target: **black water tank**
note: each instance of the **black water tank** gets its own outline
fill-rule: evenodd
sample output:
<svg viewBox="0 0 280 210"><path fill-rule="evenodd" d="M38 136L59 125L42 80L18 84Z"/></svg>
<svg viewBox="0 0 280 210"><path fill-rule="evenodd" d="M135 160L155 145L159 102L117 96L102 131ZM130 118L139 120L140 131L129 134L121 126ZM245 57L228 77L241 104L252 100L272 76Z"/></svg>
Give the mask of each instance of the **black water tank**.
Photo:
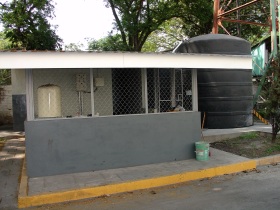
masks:
<svg viewBox="0 0 280 210"><path fill-rule="evenodd" d="M251 126L253 124L253 120L251 112L253 107L252 82L252 69L199 69L197 73L198 75L198 110L206 114L206 118L204 127L215 129L226 128L231 128ZM241 38L220 34L211 34L207 35L204 35L192 38L184 42L174 50L175 53L192 53L215 54L240 55L251 55L251 47L249 42Z"/></svg>

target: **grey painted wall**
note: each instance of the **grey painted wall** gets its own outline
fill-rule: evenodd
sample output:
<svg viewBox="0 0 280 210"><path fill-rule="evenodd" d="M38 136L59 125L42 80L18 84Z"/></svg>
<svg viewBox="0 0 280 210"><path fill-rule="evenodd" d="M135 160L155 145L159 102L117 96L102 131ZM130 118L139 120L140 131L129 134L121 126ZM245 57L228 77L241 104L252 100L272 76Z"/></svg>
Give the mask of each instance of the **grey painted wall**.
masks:
<svg viewBox="0 0 280 210"><path fill-rule="evenodd" d="M26 105L26 95L24 94L21 94L17 95L12 95L13 116L13 130L18 131L24 131L24 121L25 121L27 116Z"/></svg>
<svg viewBox="0 0 280 210"><path fill-rule="evenodd" d="M24 69L13 69L11 70L12 90L12 97L13 117L13 129L16 131L23 131L24 129L24 120L25 122L27 116L26 103L26 88L25 84L26 80L25 71Z"/></svg>
<svg viewBox="0 0 280 210"><path fill-rule="evenodd" d="M201 137L200 124L200 112L179 112L177 113L169 113L142 115L133 115L106 117L86 118L59 119L39 120L25 122L26 143L27 172L29 177L37 177L51 175L90 171L133 166L156 163L188 159L195 157L194 148L194 142L199 141Z"/></svg>

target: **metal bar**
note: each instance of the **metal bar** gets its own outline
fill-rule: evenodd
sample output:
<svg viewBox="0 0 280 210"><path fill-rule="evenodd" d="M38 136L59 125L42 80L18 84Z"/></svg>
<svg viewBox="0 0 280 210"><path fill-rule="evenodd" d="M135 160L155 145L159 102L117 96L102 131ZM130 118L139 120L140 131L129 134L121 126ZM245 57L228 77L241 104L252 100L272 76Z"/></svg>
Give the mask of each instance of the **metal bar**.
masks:
<svg viewBox="0 0 280 210"><path fill-rule="evenodd" d="M222 17L223 16L225 16L236 11L244 8L256 3L260 1L263 1L261 0L254 0L250 2L249 2L235 8L230 10L223 13L218 14L217 17L218 19Z"/></svg>
<svg viewBox="0 0 280 210"><path fill-rule="evenodd" d="M194 111L198 111L198 93L197 78L197 69L192 69L192 110Z"/></svg>
<svg viewBox="0 0 280 210"><path fill-rule="evenodd" d="M82 114L81 101L81 91L78 91L78 98L79 110L77 114L77 116L81 116Z"/></svg>
<svg viewBox="0 0 280 210"><path fill-rule="evenodd" d="M158 76L157 72L158 73L156 69L152 70L154 71L154 90L155 94L154 101L155 106L154 107L154 112L157 113L158 111Z"/></svg>
<svg viewBox="0 0 280 210"><path fill-rule="evenodd" d="M262 23L252 22L240 20L236 20L228 18L226 18L222 17L221 20L221 21L232 22L237 23L248 24L252 25L265 26L267 27L271 25L270 24L266 24Z"/></svg>
<svg viewBox="0 0 280 210"><path fill-rule="evenodd" d="M222 24L221 22L219 25L228 35L231 35Z"/></svg>
<svg viewBox="0 0 280 210"><path fill-rule="evenodd" d="M184 84L183 75L183 71L184 70L180 69L181 77L181 95L182 93L181 104L182 102L181 106L184 107L184 94L185 96L184 91Z"/></svg>
<svg viewBox="0 0 280 210"><path fill-rule="evenodd" d="M95 114L94 103L94 94L93 79L93 69L90 68L90 83L91 97L91 108L92 116L96 115Z"/></svg>
<svg viewBox="0 0 280 210"><path fill-rule="evenodd" d="M84 93L85 92L81 91L81 116L83 116L84 112Z"/></svg>
<svg viewBox="0 0 280 210"><path fill-rule="evenodd" d="M144 70L146 69L142 68L141 71L141 90L142 104L142 109L145 109L145 74Z"/></svg>
<svg viewBox="0 0 280 210"><path fill-rule="evenodd" d="M145 113L148 114L148 93L147 78L147 69L145 68L146 69L142 69L144 80L144 99L145 109Z"/></svg>
<svg viewBox="0 0 280 210"><path fill-rule="evenodd" d="M158 111L160 114L161 110L160 97L161 93L160 90L161 92L160 85L160 72L159 71L160 71L158 67L158 102L159 102L158 105Z"/></svg>
<svg viewBox="0 0 280 210"><path fill-rule="evenodd" d="M34 103L33 86L33 74L32 69L27 69L25 70L26 80L25 78L26 84L26 98L27 116L27 121L34 120Z"/></svg>
<svg viewBox="0 0 280 210"><path fill-rule="evenodd" d="M175 69L171 69L171 106L174 107L176 106L176 75L175 71L176 71Z"/></svg>
<svg viewBox="0 0 280 210"><path fill-rule="evenodd" d="M214 34L218 34L218 20L219 22L218 17L220 4L220 0L214 0L214 5L213 20L213 24L212 33Z"/></svg>

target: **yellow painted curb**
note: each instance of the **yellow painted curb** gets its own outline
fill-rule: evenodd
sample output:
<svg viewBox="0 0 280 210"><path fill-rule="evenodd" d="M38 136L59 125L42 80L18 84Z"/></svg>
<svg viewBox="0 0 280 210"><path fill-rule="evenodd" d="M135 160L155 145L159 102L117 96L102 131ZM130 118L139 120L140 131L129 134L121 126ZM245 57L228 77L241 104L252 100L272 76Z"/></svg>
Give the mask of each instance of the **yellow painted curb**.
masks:
<svg viewBox="0 0 280 210"><path fill-rule="evenodd" d="M26 175L22 175L20 187L20 192L18 198L18 208L24 208L34 206L63 202L83 199L95 197L132 191L143 189L147 189L151 188L158 187L180 183L199 179L206 178L248 170L256 168L256 160L249 160L249 161L222 166L190 172L186 172L178 174L167 176L127 182L95 187L78 189L66 191L30 196L27 195L27 179Z"/></svg>

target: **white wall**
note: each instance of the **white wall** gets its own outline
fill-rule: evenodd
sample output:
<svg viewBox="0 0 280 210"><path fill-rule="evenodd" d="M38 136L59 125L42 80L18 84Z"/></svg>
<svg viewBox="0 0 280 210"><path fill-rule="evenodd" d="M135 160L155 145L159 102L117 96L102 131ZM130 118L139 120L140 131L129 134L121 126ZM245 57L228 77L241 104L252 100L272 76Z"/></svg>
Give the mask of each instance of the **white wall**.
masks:
<svg viewBox="0 0 280 210"><path fill-rule="evenodd" d="M76 74L86 74L86 91L82 93L83 97L83 115L85 116L91 113L91 105L90 82L90 69L34 69L33 72L34 103L35 118L38 113L38 105L37 88L42 85L51 84L60 86L61 90L62 113L62 117L70 116L74 117L80 114L79 103L78 91L76 89ZM95 88L94 96L95 102L95 115L97 112L100 116L103 115L112 115L113 111L112 96L112 84L111 69L93 69L93 78L104 78L104 86L99 87Z"/></svg>
<svg viewBox="0 0 280 210"><path fill-rule="evenodd" d="M101 116L112 115L113 113L113 107L112 88L112 73L111 69L93 69L93 78L103 78L104 80L104 86L95 87L94 90L95 90L94 94L95 104L95 115L97 114Z"/></svg>
<svg viewBox="0 0 280 210"><path fill-rule="evenodd" d="M12 123L12 86L10 85L6 85L8 86L0 86L3 90L1 92L0 98L1 96L0 105L0 123Z"/></svg>
<svg viewBox="0 0 280 210"><path fill-rule="evenodd" d="M12 86L12 93L13 95L26 94L26 90L25 75L25 70L23 69L12 69L11 72Z"/></svg>

